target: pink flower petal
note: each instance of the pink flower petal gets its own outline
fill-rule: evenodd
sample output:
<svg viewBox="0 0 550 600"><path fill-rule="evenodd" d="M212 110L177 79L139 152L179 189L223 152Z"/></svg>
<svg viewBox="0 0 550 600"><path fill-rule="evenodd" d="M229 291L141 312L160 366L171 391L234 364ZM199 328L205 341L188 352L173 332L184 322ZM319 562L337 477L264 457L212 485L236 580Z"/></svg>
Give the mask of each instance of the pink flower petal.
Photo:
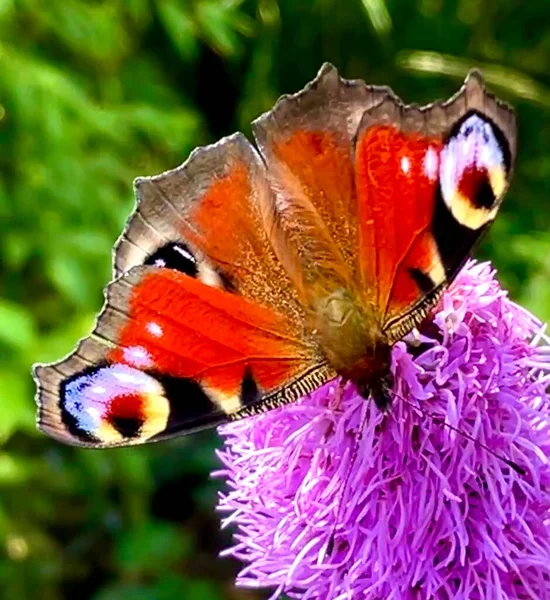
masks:
<svg viewBox="0 0 550 600"><path fill-rule="evenodd" d="M427 598L456 600L550 598L550 398L547 391L550 378L550 349L540 323L526 311L509 301L497 282L490 265L470 261L420 332L421 347L397 343L392 354L396 396L390 414L382 415L371 402L366 403L349 383L338 399L338 382L331 382L293 405L219 428L225 445L220 453L221 469L214 474L225 479L228 491L221 493L218 507L236 528L235 546L227 551L246 564L236 583L246 587L265 587L307 600L379 599L416 600ZM527 473L520 475L480 445L444 426L445 422L471 435L499 455L518 463ZM358 432L365 411L367 417L361 437Z"/></svg>

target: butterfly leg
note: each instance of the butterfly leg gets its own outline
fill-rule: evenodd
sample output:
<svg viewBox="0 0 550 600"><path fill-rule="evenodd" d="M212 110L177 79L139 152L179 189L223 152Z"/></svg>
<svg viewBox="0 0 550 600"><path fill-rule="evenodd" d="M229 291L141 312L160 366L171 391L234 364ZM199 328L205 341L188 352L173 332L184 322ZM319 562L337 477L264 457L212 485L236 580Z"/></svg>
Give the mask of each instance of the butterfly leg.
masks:
<svg viewBox="0 0 550 600"><path fill-rule="evenodd" d="M403 342L404 340L408 346L410 346L415 347L415 348L420 346L422 342L421 343L420 333L419 331L415 326L408 335L403 338Z"/></svg>

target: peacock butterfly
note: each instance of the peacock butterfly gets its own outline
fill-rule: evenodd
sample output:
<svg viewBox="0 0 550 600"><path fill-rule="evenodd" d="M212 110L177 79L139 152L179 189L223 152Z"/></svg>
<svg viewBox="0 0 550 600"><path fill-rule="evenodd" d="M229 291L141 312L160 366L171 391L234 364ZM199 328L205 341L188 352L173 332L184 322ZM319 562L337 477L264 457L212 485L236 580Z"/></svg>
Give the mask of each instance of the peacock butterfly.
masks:
<svg viewBox="0 0 550 600"><path fill-rule="evenodd" d="M240 133L194 151L183 165L159 175L136 179L137 206L114 249L114 281L106 288L106 302L92 334L61 362L35 366L39 428L62 442L89 447L119 446L154 441L252 415L291 402L338 375L353 382L365 398L372 397L382 411L391 405L390 353L392 346L421 322L460 269L472 248L495 218L511 176L516 149L516 124L513 110L485 91L481 74L472 70L460 91L448 101L423 107L406 106L387 88L341 79L333 66L325 64L316 78L299 93L281 98L272 110L253 123L256 148Z"/></svg>

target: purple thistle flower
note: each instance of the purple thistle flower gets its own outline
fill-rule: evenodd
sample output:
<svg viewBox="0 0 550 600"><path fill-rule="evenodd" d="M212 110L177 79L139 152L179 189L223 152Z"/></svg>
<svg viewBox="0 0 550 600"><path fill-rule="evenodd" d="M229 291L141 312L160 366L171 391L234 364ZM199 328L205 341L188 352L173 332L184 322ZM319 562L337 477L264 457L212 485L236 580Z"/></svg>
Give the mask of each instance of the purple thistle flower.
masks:
<svg viewBox="0 0 550 600"><path fill-rule="evenodd" d="M550 380L550 347L537 319L510 301L497 282L489 264L468 263L421 331L419 347L399 342L392 351L396 395L391 411L384 415L358 395L350 383L341 392L339 382L331 382L299 402L220 428L225 446L219 455L225 467L214 475L224 477L229 491L220 494L218 509L229 514L223 525L236 525L235 546L224 552L246 563L236 582L243 587L275 587L274 598L283 592L303 600L530 599L550 599L550 400L547 391ZM445 426L444 421L479 440L494 452L517 463L526 471L523 476L475 442Z"/></svg>

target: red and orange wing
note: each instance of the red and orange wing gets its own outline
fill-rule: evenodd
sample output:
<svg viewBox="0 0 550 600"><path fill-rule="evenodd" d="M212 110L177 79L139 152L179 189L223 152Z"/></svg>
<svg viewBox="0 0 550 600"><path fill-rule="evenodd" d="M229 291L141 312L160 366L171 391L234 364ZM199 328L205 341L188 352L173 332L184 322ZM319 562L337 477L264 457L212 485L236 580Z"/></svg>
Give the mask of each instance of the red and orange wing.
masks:
<svg viewBox="0 0 550 600"><path fill-rule="evenodd" d="M297 330L303 327L304 316L295 291L287 274L274 253L266 224L266 217L272 209L274 197L267 180L264 166L257 152L242 134L237 133L209 146L196 149L181 166L156 176L140 178L135 181L137 206L116 246L114 260L115 276L119 276L134 266L144 264L166 266L180 270L208 285L227 290L276 310L283 306L287 315Z"/></svg>
<svg viewBox="0 0 550 600"><path fill-rule="evenodd" d="M420 322L442 291L453 279L480 237L495 218L510 178L515 151L515 119L513 111L485 91L481 75L472 71L461 91L449 101L422 108L404 105L390 93L376 106L365 112L358 129L355 152L355 175L359 232L358 268L365 302L375 302L382 325L391 343L398 340Z"/></svg>
<svg viewBox="0 0 550 600"><path fill-rule="evenodd" d="M353 155L354 135L364 112L379 102L388 92L387 88L368 86L363 82L342 80L333 65L325 64L315 79L297 94L282 97L272 110L253 122L253 130L260 151L267 165L268 176L275 195L272 219L273 242L279 258L290 275L304 305L315 309L315 300L339 288L349 288L356 263L358 240L357 204L355 190Z"/></svg>
<svg viewBox="0 0 550 600"><path fill-rule="evenodd" d="M157 176L136 180L137 206L116 247L114 259L116 280L108 288L107 303L94 331L66 360L50 365L40 365L34 370L38 387L39 427L65 442L99 447L137 443L187 432L269 408L294 399L335 374L328 369L316 345L306 335L306 317L290 279L272 249L267 222L274 200L261 159L243 135L236 134L208 147L196 150L182 166Z"/></svg>
<svg viewBox="0 0 550 600"><path fill-rule="evenodd" d="M143 443L193 431L268 409L297 398L334 376L313 349L293 334L291 324L286 317L230 292L207 285L183 273L165 268L137 267L107 287L105 307L91 336L81 342L74 353L58 363L37 366L34 373L38 383L39 427L48 434L66 443L94 447L104 447Z"/></svg>

